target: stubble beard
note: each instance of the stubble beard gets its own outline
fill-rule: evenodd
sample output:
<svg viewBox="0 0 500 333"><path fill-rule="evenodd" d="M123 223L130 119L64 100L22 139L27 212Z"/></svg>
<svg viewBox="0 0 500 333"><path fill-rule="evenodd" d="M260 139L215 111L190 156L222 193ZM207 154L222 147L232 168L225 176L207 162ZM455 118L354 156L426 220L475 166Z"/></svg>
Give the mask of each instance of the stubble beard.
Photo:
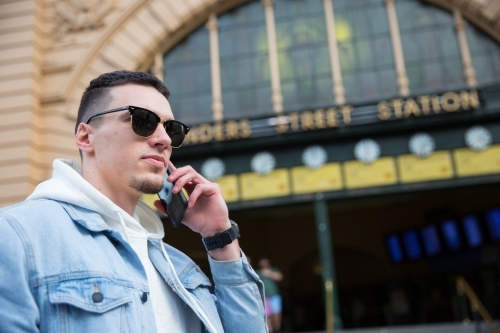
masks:
<svg viewBox="0 0 500 333"><path fill-rule="evenodd" d="M129 182L129 186L134 189L141 193L146 194L156 194L162 189L163 185L163 177L159 180L146 177L141 178L137 178L133 177ZM159 173L163 169L155 167L154 173Z"/></svg>

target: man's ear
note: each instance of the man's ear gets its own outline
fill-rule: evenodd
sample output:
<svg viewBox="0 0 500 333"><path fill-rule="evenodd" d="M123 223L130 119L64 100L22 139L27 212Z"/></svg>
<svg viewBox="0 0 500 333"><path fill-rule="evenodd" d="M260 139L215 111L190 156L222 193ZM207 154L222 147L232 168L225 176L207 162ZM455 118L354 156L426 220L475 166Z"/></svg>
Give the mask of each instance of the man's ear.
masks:
<svg viewBox="0 0 500 333"><path fill-rule="evenodd" d="M89 125L84 123L80 123L78 127L77 132L75 136L75 142L77 146L81 151L86 153L90 153L94 151L92 136L93 132L93 128Z"/></svg>

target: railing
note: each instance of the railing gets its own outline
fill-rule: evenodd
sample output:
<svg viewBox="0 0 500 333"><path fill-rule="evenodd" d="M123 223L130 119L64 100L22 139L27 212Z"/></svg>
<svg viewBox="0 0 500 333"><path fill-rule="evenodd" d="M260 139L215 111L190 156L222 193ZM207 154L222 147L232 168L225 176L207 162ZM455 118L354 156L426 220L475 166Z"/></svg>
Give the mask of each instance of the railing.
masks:
<svg viewBox="0 0 500 333"><path fill-rule="evenodd" d="M465 322L470 322L469 316L467 308L466 299L468 299L470 303L470 307L473 315L473 317L476 322L477 332L479 329L479 315L484 319L493 333L500 333L500 331L494 322L491 316L470 286L462 276L458 276L456 280L457 291L460 301L461 311Z"/></svg>

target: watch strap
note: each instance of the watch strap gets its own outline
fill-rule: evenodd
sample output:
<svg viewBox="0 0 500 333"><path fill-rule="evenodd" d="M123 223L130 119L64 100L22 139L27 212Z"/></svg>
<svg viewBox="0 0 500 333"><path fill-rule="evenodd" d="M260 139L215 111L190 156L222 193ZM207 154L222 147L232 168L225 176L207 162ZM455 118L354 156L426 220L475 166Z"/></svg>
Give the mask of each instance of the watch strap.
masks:
<svg viewBox="0 0 500 333"><path fill-rule="evenodd" d="M225 247L227 245L232 243L235 239L240 237L239 229L237 225L234 221L230 220L231 223L231 227L225 231L214 235L210 237L202 238L202 241L207 251L211 251L217 249Z"/></svg>

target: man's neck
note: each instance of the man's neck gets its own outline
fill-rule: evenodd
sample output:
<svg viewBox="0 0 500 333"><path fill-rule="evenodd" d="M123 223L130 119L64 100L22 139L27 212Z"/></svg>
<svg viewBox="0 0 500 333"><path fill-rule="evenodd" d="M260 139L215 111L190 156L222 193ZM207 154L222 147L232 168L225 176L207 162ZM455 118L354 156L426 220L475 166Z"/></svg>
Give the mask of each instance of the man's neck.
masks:
<svg viewBox="0 0 500 333"><path fill-rule="evenodd" d="M95 188L109 199L115 204L121 208L131 216L134 216L134 212L140 196L140 193L134 189L130 188L117 188L113 187L105 180L100 178L97 173L85 172L90 168L83 168L82 177L88 182Z"/></svg>

